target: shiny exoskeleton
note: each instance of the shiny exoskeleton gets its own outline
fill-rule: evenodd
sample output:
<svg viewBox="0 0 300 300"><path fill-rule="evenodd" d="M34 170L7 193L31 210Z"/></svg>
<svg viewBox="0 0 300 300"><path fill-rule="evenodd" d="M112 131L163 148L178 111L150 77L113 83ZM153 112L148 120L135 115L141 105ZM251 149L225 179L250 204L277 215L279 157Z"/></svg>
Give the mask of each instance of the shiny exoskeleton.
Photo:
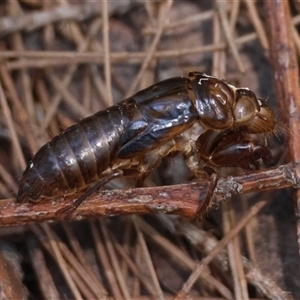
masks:
<svg viewBox="0 0 300 300"><path fill-rule="evenodd" d="M17 202L38 201L42 197L57 197L83 190L89 185L102 179L117 171L126 176L143 177L159 164L163 157L174 151L182 152L190 169L195 172L199 166L199 160L203 160L213 166L225 166L229 165L250 168L260 159L268 163L271 159L271 152L266 146L247 137L247 134L259 134L273 131L276 124L272 109L264 103L256 98L255 94L246 88L236 88L221 79L198 72L191 72L188 77L176 77L162 81L147 88L103 111L98 112L70 127L42 147L31 160L23 174L17 198Z"/></svg>

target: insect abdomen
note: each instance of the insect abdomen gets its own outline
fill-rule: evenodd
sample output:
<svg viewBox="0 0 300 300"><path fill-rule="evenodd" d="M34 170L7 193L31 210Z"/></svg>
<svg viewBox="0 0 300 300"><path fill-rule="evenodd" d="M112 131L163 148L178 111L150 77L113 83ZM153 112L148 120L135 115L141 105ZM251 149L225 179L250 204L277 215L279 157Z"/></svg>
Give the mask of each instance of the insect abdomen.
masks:
<svg viewBox="0 0 300 300"><path fill-rule="evenodd" d="M40 195L47 196L60 196L68 192L69 193L77 189L79 190L84 188L90 183L97 180L103 171L105 171L110 165L112 156L124 129L124 118L121 112L120 106L114 106L106 110L98 113L85 119L70 127L60 135L56 136L39 150L27 167L22 177L17 199L18 203L29 199L33 201L38 199Z"/></svg>

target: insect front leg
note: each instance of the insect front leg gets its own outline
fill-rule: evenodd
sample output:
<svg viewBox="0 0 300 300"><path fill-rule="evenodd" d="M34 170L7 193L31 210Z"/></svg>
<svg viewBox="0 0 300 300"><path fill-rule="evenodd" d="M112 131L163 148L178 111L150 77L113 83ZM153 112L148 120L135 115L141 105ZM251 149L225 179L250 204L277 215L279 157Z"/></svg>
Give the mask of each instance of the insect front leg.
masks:
<svg viewBox="0 0 300 300"><path fill-rule="evenodd" d="M211 200L213 196L215 188L217 184L218 180L218 176L214 170L208 167L204 167L199 157L198 152L195 141L182 139L179 138L177 141L177 147L178 151L182 152L184 156L187 165L193 174L198 180L203 181L210 182L205 196L199 198L199 205L197 211L195 215L195 220L198 224L202 220L208 208L211 204Z"/></svg>
<svg viewBox="0 0 300 300"><path fill-rule="evenodd" d="M175 143L174 150L179 152L183 154L185 162L188 167L195 177L196 177L200 180L208 180L210 176L214 171L208 168L203 168L203 164L199 158L195 140L191 139L189 134L185 135L179 136L175 139Z"/></svg>
<svg viewBox="0 0 300 300"><path fill-rule="evenodd" d="M244 169L258 169L260 161L269 166L273 161L272 153L268 147L259 141L260 134L252 135L248 135L242 132L226 131L221 131L217 132L212 130L208 130L198 138L196 145L199 158L201 159L211 166L220 167L240 167Z"/></svg>

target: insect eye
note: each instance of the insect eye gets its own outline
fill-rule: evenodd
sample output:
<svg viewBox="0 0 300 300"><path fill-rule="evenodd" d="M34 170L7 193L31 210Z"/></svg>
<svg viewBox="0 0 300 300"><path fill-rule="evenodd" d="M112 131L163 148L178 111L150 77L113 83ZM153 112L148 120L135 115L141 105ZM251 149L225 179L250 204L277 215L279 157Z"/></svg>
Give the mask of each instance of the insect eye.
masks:
<svg viewBox="0 0 300 300"><path fill-rule="evenodd" d="M235 106L234 111L234 115L236 122L240 125L244 125L256 116L257 112L257 106L255 101L253 101L253 98L246 96L241 96L238 100Z"/></svg>

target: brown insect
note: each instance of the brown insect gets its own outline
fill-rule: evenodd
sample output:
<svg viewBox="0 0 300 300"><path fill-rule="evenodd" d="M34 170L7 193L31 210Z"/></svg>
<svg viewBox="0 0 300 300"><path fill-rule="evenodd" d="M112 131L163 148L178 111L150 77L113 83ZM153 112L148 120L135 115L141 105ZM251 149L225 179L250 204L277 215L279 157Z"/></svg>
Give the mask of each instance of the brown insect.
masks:
<svg viewBox="0 0 300 300"><path fill-rule="evenodd" d="M41 197L58 197L86 189L92 183L97 182L94 188L88 190L74 203L74 207L78 206L88 195L112 179L119 176L132 176L143 179L149 172L160 164L162 158L172 152L179 151L184 154L188 166L195 174L199 168L199 161L203 160L211 166L238 166L244 168L252 168L261 158L266 164L272 160L271 151L264 145L253 137L262 133L273 132L276 125L273 110L258 98L248 88L236 88L222 79L197 72L191 72L188 77L175 77L157 83L143 90L107 109L82 120L55 137L41 148L29 163L22 177L17 198L17 202L32 201L39 201Z"/></svg>

